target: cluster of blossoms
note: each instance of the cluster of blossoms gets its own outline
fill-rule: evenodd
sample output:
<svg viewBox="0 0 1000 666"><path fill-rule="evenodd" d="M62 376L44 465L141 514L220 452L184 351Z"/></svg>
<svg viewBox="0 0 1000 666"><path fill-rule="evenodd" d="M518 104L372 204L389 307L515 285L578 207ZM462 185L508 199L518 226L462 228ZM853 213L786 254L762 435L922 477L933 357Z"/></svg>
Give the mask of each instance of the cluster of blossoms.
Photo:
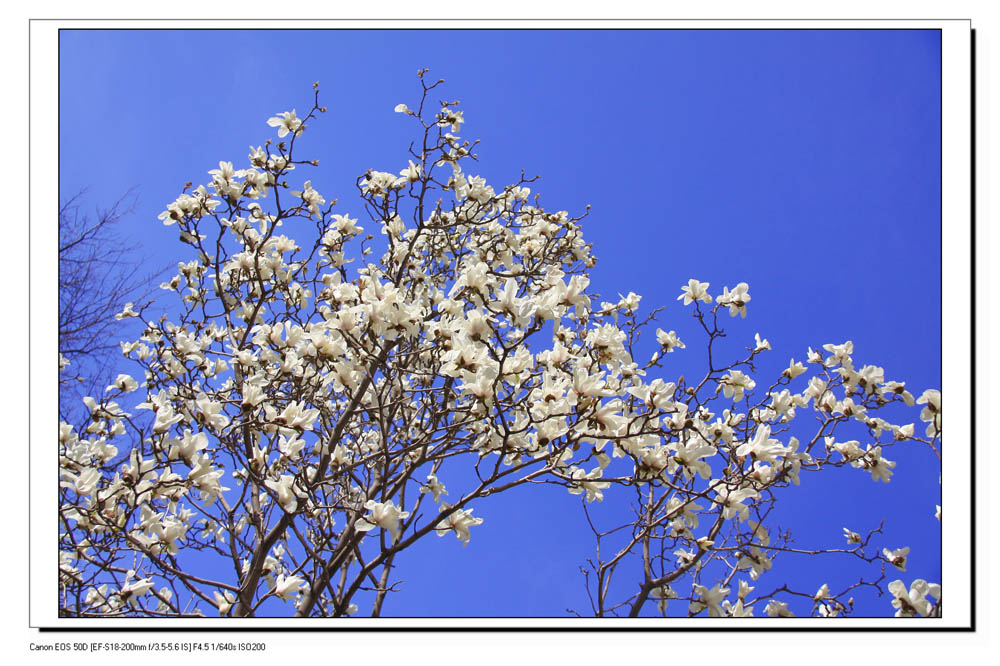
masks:
<svg viewBox="0 0 1000 666"><path fill-rule="evenodd" d="M402 104L395 109L419 124L422 138L399 174L369 170L356 183L365 213L382 235L379 260L370 261L376 238L304 180L300 190L288 189L291 172L316 164L293 156L306 125L325 110L317 102L304 118L287 111L267 121L284 141L250 149L246 169L221 161L208 183L180 195L160 217L195 254L163 288L180 296L177 316L153 321L130 308L122 316L142 318L146 328L138 340L121 344L142 378L120 375L101 398L88 398L89 422L60 425L62 594L64 613L80 616L127 614L156 616L268 614L288 602L297 616L346 616L358 610L353 600L376 579L372 613L380 613L394 558L422 536L454 534L466 546L485 519L471 516L476 499L541 481L558 484L590 504L623 487L640 498L630 541L613 561L595 560L595 614L640 613L652 599L663 614L673 599L687 600L688 613L735 617L791 615L786 600L750 594L789 540L762 524L779 489L799 484L806 473L847 465L888 483L895 466L882 452L909 439L934 444L941 438L940 393L928 390L920 397L928 440L879 416L885 406L915 403L902 382L885 381L881 367L855 367L851 342L808 351L808 366L795 361L762 393L752 375L755 357L772 349L758 334L747 357L710 370L699 384L653 378L665 355L686 347L675 331L656 330L657 353L645 364L636 360L635 340L651 319L639 319L639 295L605 301L587 291L594 256L582 237L581 218L540 208L525 179L499 190L464 170L475 145L456 136L465 120L454 102L443 102L432 118L422 72L423 96L417 112ZM722 335L718 315L745 318L751 297L746 282L712 296L708 283L691 280L680 295L712 340ZM618 559L651 548L636 571L640 592L613 603L607 594ZM919 580L892 603L903 614L931 614L923 595L941 592ZM233 577L217 580L197 573L192 553L240 563ZM851 605L824 586L813 603L816 615L845 614ZM849 531L849 554L869 563L883 561L862 536ZM789 423L805 412L820 422L808 440L787 435ZM843 441L834 431L852 422L865 430L866 440ZM314 240L305 246L278 232L316 228ZM902 569L908 549L887 551L884 560ZM727 579L710 582L711 562L729 569ZM119 406L137 392L135 415Z"/></svg>

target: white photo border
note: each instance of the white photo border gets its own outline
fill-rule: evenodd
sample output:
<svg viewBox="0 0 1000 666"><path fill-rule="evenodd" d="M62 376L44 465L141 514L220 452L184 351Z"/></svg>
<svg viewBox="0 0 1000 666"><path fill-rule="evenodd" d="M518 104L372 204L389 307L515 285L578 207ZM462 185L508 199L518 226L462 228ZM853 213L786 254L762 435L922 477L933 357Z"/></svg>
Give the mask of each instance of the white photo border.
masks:
<svg viewBox="0 0 1000 666"><path fill-rule="evenodd" d="M949 299L947 295L968 293L972 252L972 32L969 20L679 20L347 20L318 21L74 20L43 19L30 22L30 368L30 627L66 630L110 629L108 620L65 619L58 616L56 496L52 485L58 457L54 443L57 418L57 252L57 188L52 187L53 165L58 165L58 30L75 28L234 29L366 29L465 29L469 28L624 29L937 29L941 30L942 86L942 392L948 404L948 448L942 471L942 504L947 517L942 524L942 584L948 592L944 618L907 620L892 618L790 618L786 619L746 618L736 628L729 619L448 618L447 630L559 630L582 631L619 630L886 630L964 630L974 625L973 514L972 315L970 298ZM352 618L334 626L325 619L212 619L161 621L123 618L114 620L112 629L229 631L234 630L443 630L441 618Z"/></svg>

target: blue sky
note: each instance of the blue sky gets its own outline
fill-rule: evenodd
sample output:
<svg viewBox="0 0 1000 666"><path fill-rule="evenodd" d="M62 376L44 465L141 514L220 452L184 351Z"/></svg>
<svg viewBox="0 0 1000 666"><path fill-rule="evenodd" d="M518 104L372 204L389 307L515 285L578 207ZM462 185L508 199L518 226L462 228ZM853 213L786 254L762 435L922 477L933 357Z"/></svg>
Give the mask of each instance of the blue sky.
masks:
<svg viewBox="0 0 1000 666"><path fill-rule="evenodd" d="M592 206L583 229L599 261L591 276L591 289L609 297L635 291L648 308L667 306L657 325L676 330L689 347L668 357L664 379L698 372L703 356L695 322L675 298L690 277L711 283L713 292L746 280L753 298L747 319L727 322L730 349L743 349L759 331L775 349L758 367L762 377L776 376L792 357L803 361L807 347L853 340L856 362L884 366L887 379L904 381L914 394L940 386L940 41L938 31L867 30L609 31L486 30L464 31L62 31L60 42L60 198L89 187L85 205L106 206L134 186L139 205L125 223L153 266L187 260L173 230L155 218L188 181L204 182L221 159L245 163L247 148L274 136L264 121L281 110L309 108L317 79L328 114L308 127L301 148L321 164L307 176L327 199L339 198L338 213L362 214L353 183L368 168L395 172L404 167L413 124L391 110L398 103L418 100L417 68L447 80L440 97L461 100L466 120L461 136L480 140L478 172L496 186L516 181L521 171L542 177L532 187L547 208L579 213ZM404 591L386 602L388 615L565 615L565 608L588 609L579 567L593 550L578 499L557 488L542 488L530 499L490 498L474 511L486 520L464 550L454 538L430 539L399 562ZM842 526L865 532L886 516L886 545L912 547L905 579L940 580L940 535L933 514L939 495L935 457L928 449L895 447L889 457L899 462L892 483L876 485L858 469L807 478L778 522L794 531L798 545L840 544ZM758 583L760 592L792 579L808 590L858 578L842 560L788 559ZM882 615L889 601L859 598L859 610ZM535 501L546 506L544 521L532 518ZM609 501L594 513L612 513L616 505Z"/></svg>

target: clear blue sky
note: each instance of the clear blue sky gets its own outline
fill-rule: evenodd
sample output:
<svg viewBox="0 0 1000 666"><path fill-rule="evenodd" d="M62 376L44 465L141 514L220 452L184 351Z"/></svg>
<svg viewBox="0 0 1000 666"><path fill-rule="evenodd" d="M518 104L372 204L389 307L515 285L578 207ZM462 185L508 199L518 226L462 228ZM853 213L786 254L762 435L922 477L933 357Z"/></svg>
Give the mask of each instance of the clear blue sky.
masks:
<svg viewBox="0 0 1000 666"><path fill-rule="evenodd" d="M86 185L88 206L104 207L135 186L139 205L126 224L154 266L186 259L175 235L155 218L188 181L205 182L220 160L244 163L248 149L275 134L264 122L278 111L309 108L317 79L328 114L308 127L301 149L322 164L308 175L327 199L339 198L338 212L361 214L354 179L368 168L394 172L405 166L412 125L392 108L418 99L417 68L447 80L439 96L464 103L463 138L480 139L478 171L496 186L515 181L522 170L542 178L532 186L547 208L578 213L592 206L584 231L599 260L590 288L608 296L635 291L649 308L667 305L658 325L676 330L689 347L668 357L666 380L702 369L703 354L695 322L675 298L690 277L711 283L713 292L746 280L753 298L747 319L730 321L728 342L736 349L752 344L755 331L769 339L774 350L759 367L762 377L776 376L792 357L803 361L807 347L853 340L857 363L879 365L915 393L940 386L940 40L938 31L606 31L400 30L378 31L62 31L60 41L60 195L64 200ZM486 520L465 549L452 537L425 542L399 562L404 591L387 601L387 615L565 615L565 608L588 609L580 568L593 546L575 495L547 487L540 490L547 520L531 521L532 504L522 499L489 499L474 511ZM843 525L865 532L887 515L887 545L912 547L905 583L919 577L940 582L940 533L933 512L939 497L935 457L928 449L895 447L888 457L899 462L891 484L877 486L860 470L806 477L779 522L795 532L797 545L840 544ZM826 581L835 589L857 579L848 561L787 559L758 582L760 592L790 579L813 591ZM859 611L889 612L888 599L861 601Z"/></svg>

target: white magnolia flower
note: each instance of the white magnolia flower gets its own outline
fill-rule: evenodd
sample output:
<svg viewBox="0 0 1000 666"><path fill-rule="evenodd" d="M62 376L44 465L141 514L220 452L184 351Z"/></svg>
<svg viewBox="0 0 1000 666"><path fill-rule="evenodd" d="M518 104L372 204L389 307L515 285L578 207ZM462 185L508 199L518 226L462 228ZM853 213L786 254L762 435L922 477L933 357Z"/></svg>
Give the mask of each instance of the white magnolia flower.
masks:
<svg viewBox="0 0 1000 666"><path fill-rule="evenodd" d="M750 576L752 580L757 580L762 574L771 569L773 564L771 558L758 545L754 544L747 549L739 553L740 557L737 563L737 570L750 570Z"/></svg>
<svg viewBox="0 0 1000 666"><path fill-rule="evenodd" d="M397 178L394 174L386 172L371 171L366 173L365 180L361 186L365 192L373 195L383 197L392 190L402 187L407 181L401 178Z"/></svg>
<svg viewBox="0 0 1000 666"><path fill-rule="evenodd" d="M851 358L853 351L853 341L847 341L841 345L827 344L822 347L832 355L826 359L824 363L827 367L832 367L840 365L848 369L853 369L853 362Z"/></svg>
<svg viewBox="0 0 1000 666"><path fill-rule="evenodd" d="M724 287L724 293L718 299L718 303L724 306L728 306L730 315L734 317L738 314L744 319L746 316L746 304L752 299L748 292L748 284L744 282L740 282L730 293L728 287Z"/></svg>
<svg viewBox="0 0 1000 666"><path fill-rule="evenodd" d="M777 462L777 457L786 453L787 449L780 441L770 437L771 429L768 424L759 426L752 439L739 446L736 451L736 455L741 457L749 455L760 461L773 464Z"/></svg>
<svg viewBox="0 0 1000 666"><path fill-rule="evenodd" d="M303 191L293 191L291 195L301 198L304 204L309 207L311 213L318 216L321 215L320 206L326 203L325 199L312 187L310 180L305 181Z"/></svg>
<svg viewBox="0 0 1000 666"><path fill-rule="evenodd" d="M438 115L439 120L437 124L443 127L451 125L450 126L452 132L459 132L464 120L462 111L455 110L445 106L443 106L441 111Z"/></svg>
<svg viewBox="0 0 1000 666"><path fill-rule="evenodd" d="M275 581L273 590L275 595L284 601L286 601L293 597L305 583L303 579L297 576L287 576L284 574L280 574Z"/></svg>
<svg viewBox="0 0 1000 666"><path fill-rule="evenodd" d="M297 118L295 109L291 110L293 111L280 113L276 116L269 118L267 122L269 126L278 128L278 134L279 138L283 138L291 132L295 135L300 134L303 128L301 120Z"/></svg>
<svg viewBox="0 0 1000 666"><path fill-rule="evenodd" d="M683 305L688 305L695 301L702 301L709 305L712 301L712 297L708 294L707 289L711 284L707 282L703 283L691 278L687 286L682 287L682 295L677 298L677 300L683 300Z"/></svg>
<svg viewBox="0 0 1000 666"><path fill-rule="evenodd" d="M846 608L839 602L835 600L824 600L819 603L818 612L821 617L838 617Z"/></svg>
<svg viewBox="0 0 1000 666"><path fill-rule="evenodd" d="M806 368L801 362L797 362L793 359L791 359L789 366L782 374L789 379L794 379L798 376L806 372Z"/></svg>
<svg viewBox="0 0 1000 666"><path fill-rule="evenodd" d="M892 426L895 441L903 441L914 438L914 424L911 423L903 426Z"/></svg>
<svg viewBox="0 0 1000 666"><path fill-rule="evenodd" d="M421 486L420 493L422 494L430 492L432 494L434 502L437 503L441 501L441 495L443 494L448 495L447 491L442 483L438 480L437 476L433 474L429 474L427 477L427 482Z"/></svg>
<svg viewBox="0 0 1000 666"><path fill-rule="evenodd" d="M236 597L231 591L225 591L221 594L217 591L213 591L213 594L218 610L220 616L225 616L236 601Z"/></svg>
<svg viewBox="0 0 1000 666"><path fill-rule="evenodd" d="M106 388L106 392L117 390L124 392L130 392L135 390L139 387L137 381L127 374L119 374L113 383Z"/></svg>
<svg viewBox="0 0 1000 666"><path fill-rule="evenodd" d="M689 606L689 611L696 614L707 608L709 617L724 617L725 615L721 603L728 595L731 589L727 588L722 588L718 583L710 589L704 586L695 584L693 587L693 599Z"/></svg>
<svg viewBox="0 0 1000 666"><path fill-rule="evenodd" d="M905 567L908 554L910 550L909 546L895 550L883 549L883 555L887 561L901 571L906 571Z"/></svg>
<svg viewBox="0 0 1000 666"><path fill-rule="evenodd" d="M127 318L137 317L140 316L138 313L133 310L133 303L128 301L125 305L122 311L114 316L116 320L121 320Z"/></svg>
<svg viewBox="0 0 1000 666"><path fill-rule="evenodd" d="M134 570L129 570L126 576L125 583L122 587L119 593L121 600L135 606L137 598L142 596L151 589L154 585L151 577L130 581L135 574Z"/></svg>
<svg viewBox="0 0 1000 666"><path fill-rule="evenodd" d="M723 393L726 398L732 398L735 403L743 399L745 391L752 391L757 383L741 371L737 370L731 370L728 374L721 379L720 383Z"/></svg>
<svg viewBox="0 0 1000 666"><path fill-rule="evenodd" d="M864 469L871 473L873 481L881 481L885 483L889 483L896 463L882 457L880 445L872 448L870 444L861 457L851 462L852 466L860 469Z"/></svg>
<svg viewBox="0 0 1000 666"><path fill-rule="evenodd" d="M287 474L281 476L279 480L275 481L269 479L265 481L265 485L273 491L277 496L277 500L279 504L286 513L293 514L298 510L298 500L307 497L306 493L297 488L295 484L295 477Z"/></svg>
<svg viewBox="0 0 1000 666"><path fill-rule="evenodd" d="M671 330L669 333L665 332L661 329L657 329L656 332L657 340L664 352L668 353L672 352L675 348L685 348L685 344L678 338L675 331Z"/></svg>
<svg viewBox="0 0 1000 666"><path fill-rule="evenodd" d="M930 615L932 608L941 599L941 586L936 584L928 584L924 579L918 579L913 581L908 591L902 580L894 581L888 585L889 592L894 596L892 606L897 609L895 617L913 617L917 615L926 617ZM932 597L933 602L927 599L928 595Z"/></svg>
<svg viewBox="0 0 1000 666"><path fill-rule="evenodd" d="M758 492L750 488L730 489L726 485L716 489L717 497L717 502L723 506L723 518L728 520L738 515L741 521L746 521L749 516L749 506L741 503L747 499L753 499L759 496Z"/></svg>
<svg viewBox="0 0 1000 666"><path fill-rule="evenodd" d="M450 531L454 531L458 539L462 541L463 547L469 544L470 536L469 528L482 523L484 519L471 516L472 509L467 510L455 509L435 526L438 536L443 536ZM443 509L451 508L446 504L442 504Z"/></svg>
<svg viewBox="0 0 1000 666"><path fill-rule="evenodd" d="M80 496L86 496L95 492L102 478L101 473L98 469L90 467L83 470L78 474L68 471L63 471L60 476L65 480L60 482L60 486L71 489Z"/></svg>
<svg viewBox="0 0 1000 666"><path fill-rule="evenodd" d="M650 598L658 600L657 607L661 613L665 611L668 605L669 600L677 598L678 594L671 588L669 584L664 584L654 588L649 594Z"/></svg>
<svg viewBox="0 0 1000 666"><path fill-rule="evenodd" d="M668 459L669 470L671 473L680 465L686 478L691 479L697 474L706 480L710 479L712 471L710 465L702 459L716 455L718 449L702 440L693 438L681 444L676 445L676 450L674 455ZM645 463L647 459L645 454L642 457Z"/></svg>
<svg viewBox="0 0 1000 666"><path fill-rule="evenodd" d="M920 416L921 420L929 423L926 429L926 437L934 437L941 432L941 394L938 390L928 389L916 400L917 404L925 404Z"/></svg>
<svg viewBox="0 0 1000 666"><path fill-rule="evenodd" d="M725 600L722 605L726 616L738 618L743 617L753 617L753 607L744 607L744 600L740 597L735 604L731 604L728 600Z"/></svg>
<svg viewBox="0 0 1000 666"><path fill-rule="evenodd" d="M90 588L88 591L83 604L88 607L99 607L99 612L104 609L108 609L107 604L108 599L107 592L108 584L104 584L97 588Z"/></svg>
<svg viewBox="0 0 1000 666"><path fill-rule="evenodd" d="M408 160L409 164L408 167L400 171L400 175L409 182L415 182L419 180L421 176L421 164L415 164L412 160Z"/></svg>
<svg viewBox="0 0 1000 666"><path fill-rule="evenodd" d="M280 435L278 444L279 450L283 456L291 460L295 460L299 458L300 453L304 446L305 442L296 436L287 439L284 435Z"/></svg>
<svg viewBox="0 0 1000 666"><path fill-rule="evenodd" d="M768 617L794 617L794 613L789 610L787 606L787 602L782 602L774 600L770 600L764 609Z"/></svg>
<svg viewBox="0 0 1000 666"><path fill-rule="evenodd" d="M603 470L600 466L587 473L581 468L576 468L573 472L573 476L574 482L569 487L570 494L579 494L586 493L586 501L590 502L594 500L603 501L603 495L602 490L606 489L610 486L610 482L598 481L603 475Z"/></svg>
<svg viewBox="0 0 1000 666"><path fill-rule="evenodd" d="M376 527L380 527L388 530L394 540L398 539L399 533L399 521L409 517L409 512L403 512L390 501L384 502L377 502L373 500L368 500L363 507L372 512L369 516L358 518L355 522L355 529L360 532L368 532Z"/></svg>
<svg viewBox="0 0 1000 666"><path fill-rule="evenodd" d="M899 396L907 406L913 406L915 401L913 396L905 387L905 382L889 381L884 384L878 389L880 394L884 397L888 398L892 396Z"/></svg>

